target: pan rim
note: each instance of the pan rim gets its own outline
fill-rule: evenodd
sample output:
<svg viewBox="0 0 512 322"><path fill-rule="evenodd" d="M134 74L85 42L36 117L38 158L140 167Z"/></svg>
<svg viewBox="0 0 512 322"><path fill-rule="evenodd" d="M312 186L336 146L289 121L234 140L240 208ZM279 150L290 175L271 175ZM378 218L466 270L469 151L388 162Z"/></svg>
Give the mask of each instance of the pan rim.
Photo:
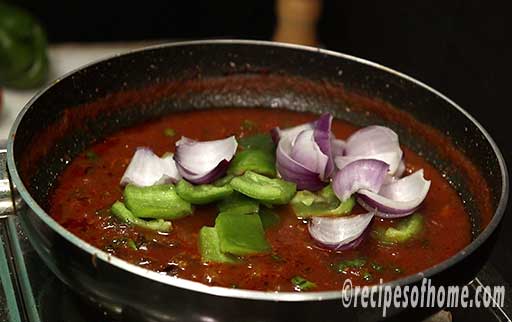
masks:
<svg viewBox="0 0 512 322"><path fill-rule="evenodd" d="M509 182L507 167L502 154L492 137L476 119L461 107L440 92L414 78L390 68L368 60L354 56L324 49L299 45L256 40L219 39L217 40L199 40L167 43L150 46L103 58L82 66L60 77L39 91L23 108L18 115L9 133L7 148L7 165L11 179L19 194L30 209L49 227L72 244L100 260L121 269L156 282L193 291L219 296L252 300L297 302L308 301L333 300L340 299L345 296L346 290L299 293L289 292L271 292L235 289L207 285L189 280L167 276L140 267L113 256L87 243L67 230L46 213L34 200L23 183L15 165L14 154L14 143L17 130L21 123L24 116L38 98L48 91L57 83L91 66L122 56L140 52L172 47L207 45L235 45L264 46L276 48L286 48L312 52L341 58L381 70L413 83L439 97L454 108L475 125L489 143L498 161L502 180L501 193L497 207L491 220L487 226L471 243L451 257L421 272L382 284L373 287L396 287L416 283L424 278L428 278L456 264L472 253L489 238L499 225L504 214L508 200Z"/></svg>

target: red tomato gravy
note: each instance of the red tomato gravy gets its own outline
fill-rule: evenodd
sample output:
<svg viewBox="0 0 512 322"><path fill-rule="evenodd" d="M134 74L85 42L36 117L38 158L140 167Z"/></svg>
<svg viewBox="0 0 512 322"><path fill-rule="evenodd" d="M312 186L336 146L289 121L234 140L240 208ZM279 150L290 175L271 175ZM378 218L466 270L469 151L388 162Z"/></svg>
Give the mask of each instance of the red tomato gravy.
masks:
<svg viewBox="0 0 512 322"><path fill-rule="evenodd" d="M213 226L217 212L215 206L196 206L193 215L173 221L173 231L166 235L123 224L109 213L110 206L117 200L122 200L122 189L119 182L137 146L149 146L159 155L174 150L175 143L182 135L198 140L212 140L234 135L238 137L267 131L276 126L286 127L313 121L318 115L281 110L257 109L214 109L176 113L152 122L121 131L97 143L74 159L61 175L50 201L50 215L72 233L91 244L131 263L166 274L217 286L269 291L293 291L292 277L300 276L317 284L315 291L340 290L345 279L350 277L354 284L372 284L401 278L428 268L452 256L471 242L471 224L458 194L435 168L415 153L403 147L408 174L423 167L427 179L433 181L428 195L419 211L424 217L425 225L420 237L403 244L383 245L369 235L357 249L336 253L318 248L307 232L307 224L297 218L289 206L277 208L282 221L265 232L272 247L272 255L248 257L240 264L202 264L198 246L198 232L202 226ZM338 138L344 139L355 131L356 127L340 120L333 120L333 131ZM341 260L365 259L364 266L339 272L334 268ZM393 225L396 220L374 218L372 229ZM169 127L177 133L171 137L164 135ZM247 119L257 125L249 128L243 125Z"/></svg>

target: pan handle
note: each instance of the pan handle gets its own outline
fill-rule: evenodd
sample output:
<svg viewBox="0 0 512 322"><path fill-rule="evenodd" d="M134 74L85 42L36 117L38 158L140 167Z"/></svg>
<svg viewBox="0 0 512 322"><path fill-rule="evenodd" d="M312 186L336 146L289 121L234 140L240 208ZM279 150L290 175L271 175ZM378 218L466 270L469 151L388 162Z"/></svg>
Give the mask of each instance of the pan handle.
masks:
<svg viewBox="0 0 512 322"><path fill-rule="evenodd" d="M15 215L15 208L13 198L13 190L7 168L7 150L3 146L0 150L0 220L4 219L10 216Z"/></svg>

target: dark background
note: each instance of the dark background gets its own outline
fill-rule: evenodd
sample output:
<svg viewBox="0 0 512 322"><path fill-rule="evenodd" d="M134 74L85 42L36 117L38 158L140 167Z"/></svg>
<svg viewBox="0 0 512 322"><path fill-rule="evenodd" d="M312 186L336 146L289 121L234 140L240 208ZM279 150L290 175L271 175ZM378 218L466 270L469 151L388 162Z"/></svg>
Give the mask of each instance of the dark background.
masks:
<svg viewBox="0 0 512 322"><path fill-rule="evenodd" d="M511 125L509 94L511 90L510 67L512 35L510 31L511 12L507 10L505 2L468 0L438 1L411 1L325 0L323 12L319 24L318 36L324 47L369 59L399 70L428 84L445 94L466 109L486 127L501 148L509 165L512 165L512 145L509 141ZM275 23L274 2L267 0L221 1L172 1L100 2L79 0L62 2L53 2L29 0L10 1L27 9L37 16L47 30L50 42L84 42L167 39L228 38L271 39ZM501 240L493 255L493 260L503 276L512 270L512 254L508 245L512 244L512 236L508 231L512 226L512 219L506 218Z"/></svg>
<svg viewBox="0 0 512 322"><path fill-rule="evenodd" d="M452 0L444 1L410 1L324 0L324 7L318 28L318 37L324 47L369 59L399 70L428 84L445 94L467 109L483 123L500 143L507 144L508 132L499 132L496 121L506 127L508 116L503 117L509 108L506 97L511 83L509 62L512 57L510 25L512 14L503 1ZM165 1L143 1L130 2L80 0L60 2L52 2L29 0L9 1L27 9L37 16L47 30L50 42L84 42L167 39L228 38L271 39L275 24L274 1L269 0Z"/></svg>

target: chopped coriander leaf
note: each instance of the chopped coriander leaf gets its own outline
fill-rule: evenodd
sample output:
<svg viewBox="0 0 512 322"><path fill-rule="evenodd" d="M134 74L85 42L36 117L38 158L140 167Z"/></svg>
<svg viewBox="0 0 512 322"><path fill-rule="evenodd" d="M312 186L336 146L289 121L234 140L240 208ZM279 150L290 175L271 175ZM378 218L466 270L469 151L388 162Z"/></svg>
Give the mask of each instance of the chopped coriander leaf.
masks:
<svg viewBox="0 0 512 322"><path fill-rule="evenodd" d="M87 159L93 161L98 159L100 157L93 151L86 151L85 155Z"/></svg>
<svg viewBox="0 0 512 322"><path fill-rule="evenodd" d="M103 208L96 210L95 214L101 217L106 217L110 215L111 213L111 209L107 207L105 208Z"/></svg>
<svg viewBox="0 0 512 322"><path fill-rule="evenodd" d="M300 276L296 276L291 279L292 284L295 286L295 290L300 291L305 291L310 290L316 288L317 285L315 283L308 280Z"/></svg>
<svg viewBox="0 0 512 322"><path fill-rule="evenodd" d="M364 273L363 271L362 278L366 281L371 281L373 279L373 275L367 271L365 271Z"/></svg>
<svg viewBox="0 0 512 322"><path fill-rule="evenodd" d="M128 239L126 243L126 245L130 248L134 250L138 250L138 248L136 244L132 239Z"/></svg>
<svg viewBox="0 0 512 322"><path fill-rule="evenodd" d="M366 263L366 260L362 258L357 258L355 259L342 261L334 265L336 271L341 273L345 271L350 268L359 269L363 267Z"/></svg>
<svg viewBox="0 0 512 322"><path fill-rule="evenodd" d="M271 257L274 260L278 262L282 262L284 261L283 258L276 254L272 254Z"/></svg>
<svg viewBox="0 0 512 322"><path fill-rule="evenodd" d="M164 135L168 137L174 137L176 135L176 131L174 129L170 128L166 128L164 131Z"/></svg>
<svg viewBox="0 0 512 322"><path fill-rule="evenodd" d="M241 124L241 129L248 131L250 131L256 129L257 125L254 121L246 119L247 120L243 120Z"/></svg>
<svg viewBox="0 0 512 322"><path fill-rule="evenodd" d="M384 269L383 266L375 262L372 262L370 265L372 269L378 272L382 271Z"/></svg>

